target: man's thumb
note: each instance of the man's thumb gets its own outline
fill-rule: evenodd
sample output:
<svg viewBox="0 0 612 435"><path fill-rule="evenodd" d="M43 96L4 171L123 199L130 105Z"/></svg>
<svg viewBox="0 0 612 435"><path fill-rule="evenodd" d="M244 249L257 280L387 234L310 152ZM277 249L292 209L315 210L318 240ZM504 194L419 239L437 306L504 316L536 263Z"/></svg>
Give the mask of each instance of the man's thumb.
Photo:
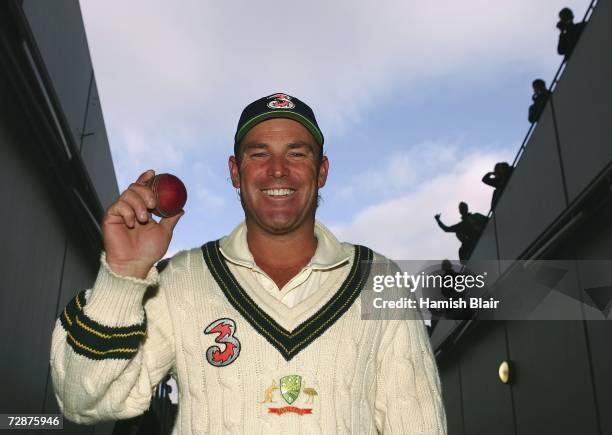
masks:
<svg viewBox="0 0 612 435"><path fill-rule="evenodd" d="M184 210L178 214L174 216L165 218L162 218L159 222L160 225L170 234L172 234L174 229L181 217L185 214Z"/></svg>

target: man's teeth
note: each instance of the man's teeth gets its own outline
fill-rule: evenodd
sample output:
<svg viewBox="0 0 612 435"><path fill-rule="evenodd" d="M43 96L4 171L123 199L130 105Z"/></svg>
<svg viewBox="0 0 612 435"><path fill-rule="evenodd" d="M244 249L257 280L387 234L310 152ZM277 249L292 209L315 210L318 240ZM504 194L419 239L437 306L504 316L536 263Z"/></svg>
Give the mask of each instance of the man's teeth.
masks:
<svg viewBox="0 0 612 435"><path fill-rule="evenodd" d="M262 191L269 196L276 196L274 197L283 196L288 196L292 194L296 190L292 189L267 189Z"/></svg>

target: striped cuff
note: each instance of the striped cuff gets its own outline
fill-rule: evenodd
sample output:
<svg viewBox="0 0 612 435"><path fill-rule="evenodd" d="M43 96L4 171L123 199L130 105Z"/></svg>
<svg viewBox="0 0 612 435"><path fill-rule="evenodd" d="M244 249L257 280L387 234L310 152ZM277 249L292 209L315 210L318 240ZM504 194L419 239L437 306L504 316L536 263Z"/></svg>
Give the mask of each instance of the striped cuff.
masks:
<svg viewBox="0 0 612 435"><path fill-rule="evenodd" d="M146 317L141 324L125 327L110 327L99 324L90 318L84 313L85 299L85 291L82 291L73 298L64 309L60 317L60 321L67 334L67 342L75 352L91 359L97 360L108 359L131 359L137 352L140 344L146 335Z"/></svg>
<svg viewBox="0 0 612 435"><path fill-rule="evenodd" d="M156 267L152 267L145 279L141 279L119 275L112 270L106 261L105 253L102 253L100 266L97 277L91 292L88 296L87 305L84 310L88 317L108 327L122 327L142 323L144 318L143 299L148 288L157 286L160 281Z"/></svg>

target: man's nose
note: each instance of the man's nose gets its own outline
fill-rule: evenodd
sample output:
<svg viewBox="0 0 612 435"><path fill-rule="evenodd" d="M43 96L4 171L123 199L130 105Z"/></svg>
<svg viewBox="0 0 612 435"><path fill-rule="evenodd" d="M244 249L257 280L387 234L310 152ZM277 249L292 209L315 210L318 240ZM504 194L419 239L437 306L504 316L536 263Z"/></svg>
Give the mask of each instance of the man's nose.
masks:
<svg viewBox="0 0 612 435"><path fill-rule="evenodd" d="M281 178L287 176L289 172L289 169L285 158L280 156L276 156L269 159L268 175L269 175L275 178Z"/></svg>

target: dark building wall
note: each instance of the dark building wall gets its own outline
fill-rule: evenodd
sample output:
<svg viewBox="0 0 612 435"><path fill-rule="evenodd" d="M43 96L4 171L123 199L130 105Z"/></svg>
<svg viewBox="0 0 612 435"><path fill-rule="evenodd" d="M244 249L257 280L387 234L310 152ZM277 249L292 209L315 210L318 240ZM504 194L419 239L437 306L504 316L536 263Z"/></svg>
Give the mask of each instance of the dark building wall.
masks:
<svg viewBox="0 0 612 435"><path fill-rule="evenodd" d="M100 218L102 210L117 197L118 191L100 103L87 47L78 1L27 1L5 1L0 6L0 193L4 206L0 208L0 221L4 227L0 234L0 266L3 279L0 294L0 327L2 331L0 369L3 374L0 413L59 413L49 374L50 336L60 311L75 293L92 285L99 265L100 235L94 220ZM65 420L63 433L84 434L109 434L112 430L112 423L90 426L75 425Z"/></svg>
<svg viewBox="0 0 612 435"><path fill-rule="evenodd" d="M0 295L0 326L4 332L0 370L5 374L4 393L0 397L0 409L5 411L24 412L42 409L47 375L48 358L46 354L50 344L50 327L55 319L58 292L60 288L66 243L66 226L54 202L55 197L35 155L29 148L29 143L32 139L25 126L16 123L13 115L4 110L0 117L0 180L3 201L11 206L0 207L0 221L4 227L0 235L2 249L0 261L2 268L3 283ZM3 92L3 102L11 101Z"/></svg>
<svg viewBox="0 0 612 435"><path fill-rule="evenodd" d="M612 24L612 4L608 1L599 1L534 131L506 189L472 256L469 268L477 269L478 260L565 259L575 266L576 272L567 278L576 291L598 285L584 260L612 260L612 200L610 192L612 181L612 82ZM449 417L449 434L585 434L600 435L612 433L612 378L611 321L601 320L606 316L572 301L562 309L572 310L574 321L474 321L457 325L450 322L439 322L438 327L447 328L432 337L438 356L445 403ZM505 385L499 380L498 369L503 360L511 361L511 382ZM459 331L463 334L454 342L446 339ZM501 274L510 262L499 262Z"/></svg>
<svg viewBox="0 0 612 435"><path fill-rule="evenodd" d="M90 178L103 208L111 204L118 195L117 182L109 146L99 97L89 52L78 0L24 0L22 9L53 86L52 90L60 103L68 125L69 135L85 164Z"/></svg>
<svg viewBox="0 0 612 435"><path fill-rule="evenodd" d="M595 393L594 397L600 423L601 433L606 434L612 433L612 378L612 349L610 345L612 336L612 321L602 321L586 320L584 324L586 336L586 343L590 351L590 366ZM574 251L577 260L587 261L612 260L612 205L608 203L594 218L568 241L567 246L575 247ZM592 275L583 266L579 278L581 288L588 288L597 283L591 283Z"/></svg>

